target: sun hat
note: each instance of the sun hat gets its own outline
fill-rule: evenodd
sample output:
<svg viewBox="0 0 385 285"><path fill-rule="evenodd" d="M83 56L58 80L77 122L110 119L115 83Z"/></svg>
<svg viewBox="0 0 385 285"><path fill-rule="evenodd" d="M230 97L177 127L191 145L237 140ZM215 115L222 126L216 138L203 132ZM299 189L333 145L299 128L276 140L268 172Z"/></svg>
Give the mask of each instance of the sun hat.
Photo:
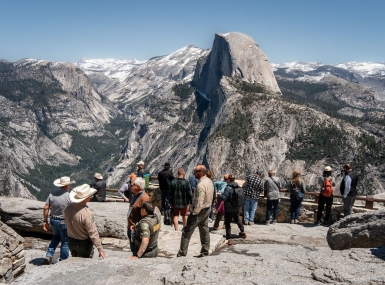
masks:
<svg viewBox="0 0 385 285"><path fill-rule="evenodd" d="M104 179L103 178L103 176L99 173L95 173L94 177L100 180Z"/></svg>
<svg viewBox="0 0 385 285"><path fill-rule="evenodd" d="M90 187L89 184L85 184L78 186L73 189L70 194L70 200L75 203L77 203L81 202L87 198L91 196L97 192L97 190Z"/></svg>
<svg viewBox="0 0 385 285"><path fill-rule="evenodd" d="M324 170L324 171L328 171L328 172L332 171L332 168L330 166L326 166Z"/></svg>
<svg viewBox="0 0 385 285"><path fill-rule="evenodd" d="M142 161L140 161L136 164L139 165L144 165L144 162Z"/></svg>
<svg viewBox="0 0 385 285"><path fill-rule="evenodd" d="M56 179L53 183L54 185L58 187L62 187L66 186L70 184L74 184L76 183L75 181L71 181L70 178L70 177L65 176L63 177L62 177L58 179Z"/></svg>

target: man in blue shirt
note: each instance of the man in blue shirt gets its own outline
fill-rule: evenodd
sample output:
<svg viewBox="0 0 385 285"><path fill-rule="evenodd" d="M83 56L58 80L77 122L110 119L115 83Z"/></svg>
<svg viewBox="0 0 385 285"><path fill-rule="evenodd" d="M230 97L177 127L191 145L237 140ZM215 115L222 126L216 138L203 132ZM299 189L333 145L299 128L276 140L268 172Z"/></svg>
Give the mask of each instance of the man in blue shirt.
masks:
<svg viewBox="0 0 385 285"><path fill-rule="evenodd" d="M352 170L352 169L349 163L346 163L343 168L345 175L343 181L341 182L340 191L342 196L343 194L344 211L344 215L345 217L351 214L352 214L352 208L354 204L356 198L357 192L358 176L356 172Z"/></svg>

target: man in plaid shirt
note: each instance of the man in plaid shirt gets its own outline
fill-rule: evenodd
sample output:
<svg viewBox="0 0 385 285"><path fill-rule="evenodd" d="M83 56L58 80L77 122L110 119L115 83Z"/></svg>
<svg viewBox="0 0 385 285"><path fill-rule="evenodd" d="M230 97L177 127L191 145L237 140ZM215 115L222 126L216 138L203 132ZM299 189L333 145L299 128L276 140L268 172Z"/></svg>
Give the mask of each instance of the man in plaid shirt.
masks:
<svg viewBox="0 0 385 285"><path fill-rule="evenodd" d="M244 189L245 200L244 205L244 225L252 225L254 222L255 213L257 209L259 196L263 191L263 183L261 178L264 170L257 170L255 174L250 175L246 177L246 185Z"/></svg>

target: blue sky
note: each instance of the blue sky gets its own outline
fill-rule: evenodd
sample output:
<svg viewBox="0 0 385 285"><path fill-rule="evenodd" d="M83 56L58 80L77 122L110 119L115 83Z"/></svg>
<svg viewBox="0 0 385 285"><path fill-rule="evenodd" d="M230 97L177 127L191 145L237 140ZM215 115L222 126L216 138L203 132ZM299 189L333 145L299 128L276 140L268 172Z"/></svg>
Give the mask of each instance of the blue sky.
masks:
<svg viewBox="0 0 385 285"><path fill-rule="evenodd" d="M318 61L326 63L338 63L352 61L385 62L385 16L385 1L379 0L335 0L331 1L295 0L244 1L210 0L179 1L169 0L106 1L13 0L0 0L0 59L15 61L24 58L34 58L61 61L75 62L81 58L110 58L146 60L154 56L169 54L182 47L191 44L204 48L211 48L215 32L224 33L235 31L247 34L255 40L273 63L300 61Z"/></svg>

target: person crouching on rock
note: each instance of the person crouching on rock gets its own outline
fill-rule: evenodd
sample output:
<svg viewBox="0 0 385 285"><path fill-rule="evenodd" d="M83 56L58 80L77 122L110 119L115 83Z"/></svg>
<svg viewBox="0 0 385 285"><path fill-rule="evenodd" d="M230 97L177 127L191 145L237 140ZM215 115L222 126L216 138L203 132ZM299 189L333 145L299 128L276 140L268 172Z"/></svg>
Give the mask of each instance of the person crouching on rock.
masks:
<svg viewBox="0 0 385 285"><path fill-rule="evenodd" d="M51 264L53 255L60 241L61 242L60 255L59 261L65 260L69 257L68 240L67 230L66 223L64 217L64 211L67 206L71 203L70 197L68 191L70 190L71 184L75 184L75 181L71 181L69 177L62 177L54 181L54 185L61 188L51 193L46 201L43 212L43 216L44 222L43 227L44 231L48 231L48 214L49 210L51 211L50 216L50 223L53 233L53 237L47 251L43 264L47 265Z"/></svg>
<svg viewBox="0 0 385 285"><path fill-rule="evenodd" d="M161 226L161 214L159 210L153 206L151 202L143 202L140 211L142 218L135 226L134 238L134 242L137 249L138 249L136 255L128 257L129 259L148 258L153 258L157 257L158 253L158 238Z"/></svg>
<svg viewBox="0 0 385 285"><path fill-rule="evenodd" d="M94 220L94 216L93 214L86 205L91 199L97 190L92 188L87 183L74 188L70 194L70 199L72 203L65 209L65 220L67 224L67 229L69 240L69 247L72 257L92 258L94 250L92 245L95 245L99 253L99 257L105 258L105 254L101 242Z"/></svg>
<svg viewBox="0 0 385 285"><path fill-rule="evenodd" d="M133 234L135 231L135 225L140 221L142 217L141 212L142 207L144 202L150 202L150 199L144 189L145 185L145 180L140 177L136 177L134 182L131 186L131 190L133 195L130 201L130 207L127 216L128 223L127 234L130 244L130 248L133 256L136 256L138 248L136 246L134 241Z"/></svg>

